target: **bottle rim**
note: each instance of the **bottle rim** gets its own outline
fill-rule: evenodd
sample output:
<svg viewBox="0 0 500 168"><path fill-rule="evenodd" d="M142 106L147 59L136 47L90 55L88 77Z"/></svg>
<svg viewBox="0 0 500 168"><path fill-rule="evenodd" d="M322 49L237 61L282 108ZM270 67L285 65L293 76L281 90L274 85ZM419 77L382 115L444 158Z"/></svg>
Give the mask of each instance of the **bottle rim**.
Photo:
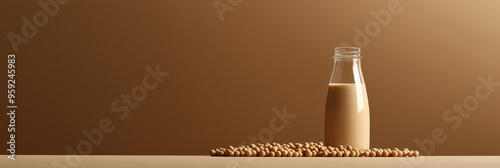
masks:
<svg viewBox="0 0 500 168"><path fill-rule="evenodd" d="M332 58L362 58L360 54L361 54L360 48L358 47L336 47L335 50L335 56Z"/></svg>

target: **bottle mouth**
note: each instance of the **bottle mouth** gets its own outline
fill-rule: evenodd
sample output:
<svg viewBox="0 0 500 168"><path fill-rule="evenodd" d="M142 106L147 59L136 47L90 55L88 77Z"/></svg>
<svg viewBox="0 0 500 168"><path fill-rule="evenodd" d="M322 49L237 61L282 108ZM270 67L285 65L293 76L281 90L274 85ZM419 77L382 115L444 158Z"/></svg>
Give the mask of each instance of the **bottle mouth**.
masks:
<svg viewBox="0 0 500 168"><path fill-rule="evenodd" d="M360 54L361 54L360 48L356 47L336 47L335 50L335 56L332 58L362 58Z"/></svg>

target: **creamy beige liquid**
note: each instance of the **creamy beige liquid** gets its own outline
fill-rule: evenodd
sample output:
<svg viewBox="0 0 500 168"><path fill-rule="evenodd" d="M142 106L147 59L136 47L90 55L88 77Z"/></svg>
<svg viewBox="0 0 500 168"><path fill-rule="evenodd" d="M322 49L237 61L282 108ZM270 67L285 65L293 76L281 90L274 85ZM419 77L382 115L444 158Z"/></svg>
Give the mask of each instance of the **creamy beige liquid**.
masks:
<svg viewBox="0 0 500 168"><path fill-rule="evenodd" d="M349 145L361 149L369 149L370 145L370 125L369 108L365 85L363 84L339 83L341 84L329 84L325 114L325 145L335 146L342 145L344 146Z"/></svg>

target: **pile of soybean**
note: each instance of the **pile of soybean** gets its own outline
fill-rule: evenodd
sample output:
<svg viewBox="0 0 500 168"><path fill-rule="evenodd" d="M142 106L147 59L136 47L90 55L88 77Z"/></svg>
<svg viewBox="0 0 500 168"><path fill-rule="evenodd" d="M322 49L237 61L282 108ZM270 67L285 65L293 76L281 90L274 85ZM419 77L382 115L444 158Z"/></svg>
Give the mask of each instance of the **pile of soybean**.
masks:
<svg viewBox="0 0 500 168"><path fill-rule="evenodd" d="M325 146L322 141L318 143L310 142L304 143L266 143L264 144L260 143L240 146L236 147L230 146L226 148L210 149L210 156L217 156L250 157L258 156L259 157L415 157L419 156L419 152L405 148L401 150L397 148L374 148L363 150L348 145L345 147L341 145L336 147L332 146Z"/></svg>

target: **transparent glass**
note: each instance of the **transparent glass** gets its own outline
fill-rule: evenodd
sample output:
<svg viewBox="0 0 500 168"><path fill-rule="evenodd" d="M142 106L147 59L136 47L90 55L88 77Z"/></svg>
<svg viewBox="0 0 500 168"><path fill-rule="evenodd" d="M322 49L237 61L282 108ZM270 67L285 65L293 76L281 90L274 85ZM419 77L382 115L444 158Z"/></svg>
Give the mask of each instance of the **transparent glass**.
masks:
<svg viewBox="0 0 500 168"><path fill-rule="evenodd" d="M359 149L369 149L370 145L370 122L369 107L367 93L361 67L361 52L359 48L355 47L338 47L335 49L334 66L328 89L325 113L325 144L333 146L344 145L350 145Z"/></svg>

